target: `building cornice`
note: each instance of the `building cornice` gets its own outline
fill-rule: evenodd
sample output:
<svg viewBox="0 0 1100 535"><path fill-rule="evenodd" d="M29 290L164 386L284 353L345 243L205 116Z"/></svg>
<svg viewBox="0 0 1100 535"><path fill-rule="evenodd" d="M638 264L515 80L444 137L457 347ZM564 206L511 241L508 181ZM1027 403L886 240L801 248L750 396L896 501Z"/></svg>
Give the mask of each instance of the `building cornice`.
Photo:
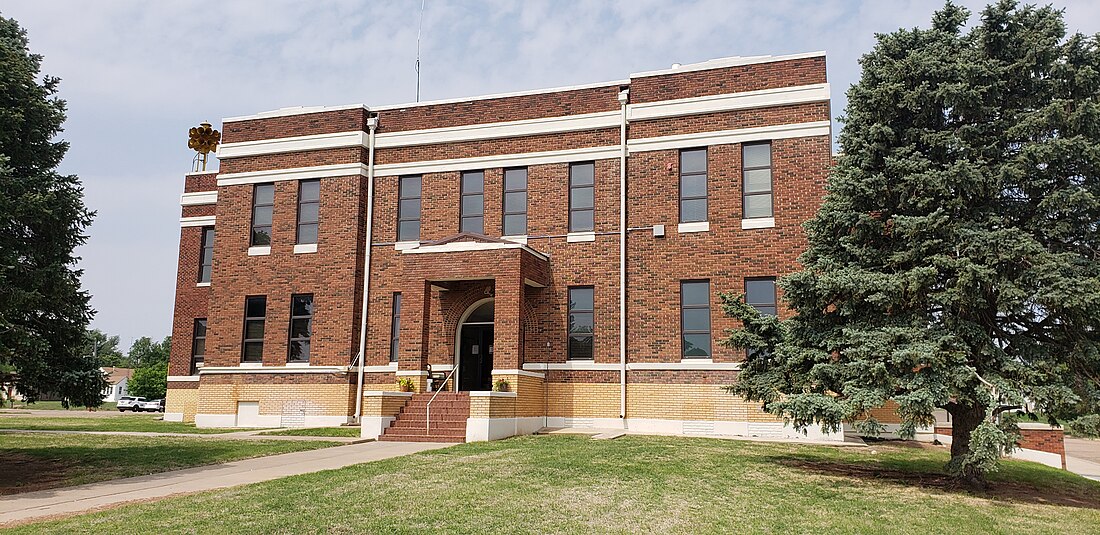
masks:
<svg viewBox="0 0 1100 535"><path fill-rule="evenodd" d="M180 217L180 227L196 227L211 226L215 225L216 220L216 216L193 216L189 217Z"/></svg>

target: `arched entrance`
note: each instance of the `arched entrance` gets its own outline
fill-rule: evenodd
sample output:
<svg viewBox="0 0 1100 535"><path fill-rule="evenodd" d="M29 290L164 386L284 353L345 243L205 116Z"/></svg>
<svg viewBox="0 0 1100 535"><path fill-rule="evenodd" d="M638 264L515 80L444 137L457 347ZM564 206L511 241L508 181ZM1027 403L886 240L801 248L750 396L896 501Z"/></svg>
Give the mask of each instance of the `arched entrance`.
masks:
<svg viewBox="0 0 1100 535"><path fill-rule="evenodd" d="M493 362L494 304L494 298L486 298L475 303L468 308L459 321L456 334L456 364L459 368L457 375L459 391L486 391L491 389Z"/></svg>

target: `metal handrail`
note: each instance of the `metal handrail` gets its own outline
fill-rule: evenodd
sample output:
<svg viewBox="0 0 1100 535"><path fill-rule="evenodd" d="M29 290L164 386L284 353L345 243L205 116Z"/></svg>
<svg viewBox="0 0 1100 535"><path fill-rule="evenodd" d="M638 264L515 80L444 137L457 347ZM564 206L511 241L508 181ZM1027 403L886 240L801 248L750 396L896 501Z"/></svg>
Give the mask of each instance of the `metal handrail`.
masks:
<svg viewBox="0 0 1100 535"><path fill-rule="evenodd" d="M444 390L441 389L437 389L429 401L426 406L426 434L430 435L430 407L438 395ZM455 365L445 378L442 384L445 387L458 368Z"/></svg>

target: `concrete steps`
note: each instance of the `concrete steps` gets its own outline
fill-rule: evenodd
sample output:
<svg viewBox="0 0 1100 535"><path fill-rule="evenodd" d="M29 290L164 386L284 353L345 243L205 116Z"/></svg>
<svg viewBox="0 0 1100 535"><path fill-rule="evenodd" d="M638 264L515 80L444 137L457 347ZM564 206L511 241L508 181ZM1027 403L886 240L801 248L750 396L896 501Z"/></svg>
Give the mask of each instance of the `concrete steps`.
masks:
<svg viewBox="0 0 1100 535"><path fill-rule="evenodd" d="M432 399L433 393L424 393L414 394L397 416L393 424L385 430L378 440L385 441L428 442L445 442L456 443L465 442L466 432L466 424L470 411L470 402L468 392L440 392L431 405L431 428L429 433L427 425L427 412L428 402Z"/></svg>

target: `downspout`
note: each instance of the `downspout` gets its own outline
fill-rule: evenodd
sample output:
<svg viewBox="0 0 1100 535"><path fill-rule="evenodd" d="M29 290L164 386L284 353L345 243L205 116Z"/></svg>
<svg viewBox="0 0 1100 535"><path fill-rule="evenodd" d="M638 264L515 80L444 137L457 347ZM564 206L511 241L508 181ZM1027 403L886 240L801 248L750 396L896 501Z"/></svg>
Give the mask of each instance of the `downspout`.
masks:
<svg viewBox="0 0 1100 535"><path fill-rule="evenodd" d="M361 423L365 356L367 329L368 322L367 317L369 305L369 291L371 268L371 258L373 222L375 137L378 119L374 113L367 118L368 132L367 202L365 247L364 258L364 273L362 297L357 388L355 416L356 423Z"/></svg>
<svg viewBox="0 0 1100 535"><path fill-rule="evenodd" d="M627 130L628 115L627 105L629 92L629 88L623 88L618 95L618 100L621 106L620 142L621 149L620 162L620 182L619 186L620 200L620 237L619 241L620 257L619 297L620 371L620 418L625 429L626 401L627 357L627 320L626 316L627 280L627 271L626 267L627 257L626 249L627 231Z"/></svg>

